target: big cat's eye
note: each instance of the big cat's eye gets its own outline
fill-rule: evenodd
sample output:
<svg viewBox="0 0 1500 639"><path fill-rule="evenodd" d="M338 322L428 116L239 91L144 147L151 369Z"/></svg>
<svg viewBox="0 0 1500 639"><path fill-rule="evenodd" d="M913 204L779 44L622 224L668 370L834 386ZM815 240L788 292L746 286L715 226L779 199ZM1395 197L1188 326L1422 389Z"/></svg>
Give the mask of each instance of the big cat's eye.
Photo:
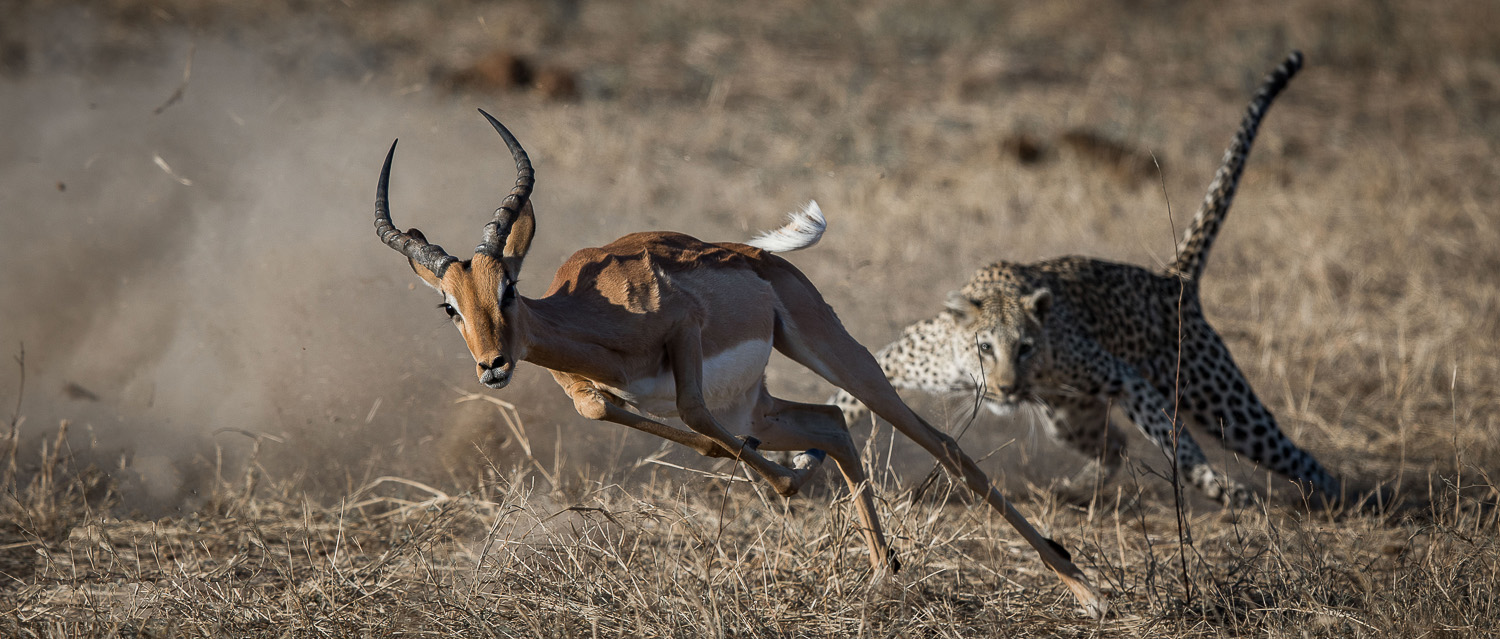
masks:
<svg viewBox="0 0 1500 639"><path fill-rule="evenodd" d="M988 342L981 342L977 345L981 353L988 354L992 353L994 348L992 344Z"/></svg>
<svg viewBox="0 0 1500 639"><path fill-rule="evenodd" d="M438 307L446 312L450 318L455 318L459 315L455 308L450 305L446 303L441 303Z"/></svg>

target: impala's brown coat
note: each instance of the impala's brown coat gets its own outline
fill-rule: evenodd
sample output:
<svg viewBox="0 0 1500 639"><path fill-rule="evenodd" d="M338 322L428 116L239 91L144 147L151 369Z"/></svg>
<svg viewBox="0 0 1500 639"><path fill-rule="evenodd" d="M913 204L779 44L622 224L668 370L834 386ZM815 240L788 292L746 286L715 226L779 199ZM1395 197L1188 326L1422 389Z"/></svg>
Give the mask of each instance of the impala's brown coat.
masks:
<svg viewBox="0 0 1500 639"><path fill-rule="evenodd" d="M1103 615L1106 604L1060 547L1034 530L949 436L931 427L900 401L873 356L849 335L812 283L788 261L748 244L706 242L676 232L633 233L605 246L579 250L559 268L546 295L538 300L519 297L514 286L536 225L530 204L531 168L526 153L503 126L485 114L516 156L518 183L486 229L486 238L470 261L458 262L439 252L416 232L394 233L385 198L391 159L388 155L377 192L376 228L386 243L409 255L417 275L441 292L475 360L480 381L494 389L507 385L516 362L527 360L549 370L582 416L629 426L688 446L707 456L738 458L785 496L795 495L826 454L835 460L855 498L872 564L877 571L899 567L884 538L858 450L837 407L789 402L771 396L764 385L764 370L772 347L850 393L934 455L948 469L999 512L1025 537L1092 615ZM777 250L797 250L815 244L822 231L821 212L810 227L797 218L775 234ZM788 468L767 460L758 450L807 450ZM654 419L652 413L678 417L692 429L688 432ZM426 264L441 265L441 277Z"/></svg>

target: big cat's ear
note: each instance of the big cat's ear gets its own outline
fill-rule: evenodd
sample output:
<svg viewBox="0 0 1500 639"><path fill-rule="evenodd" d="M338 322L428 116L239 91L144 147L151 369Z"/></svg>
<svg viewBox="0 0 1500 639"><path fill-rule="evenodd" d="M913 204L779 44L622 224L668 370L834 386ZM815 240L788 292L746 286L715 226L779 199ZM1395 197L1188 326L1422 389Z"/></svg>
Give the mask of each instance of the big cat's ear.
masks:
<svg viewBox="0 0 1500 639"><path fill-rule="evenodd" d="M1044 322L1047 316L1050 311L1053 297L1050 289L1042 288L1027 296L1024 301L1026 307L1039 322Z"/></svg>
<svg viewBox="0 0 1500 639"><path fill-rule="evenodd" d="M977 321L982 305L981 301L972 299L958 291L950 291L945 302L946 309L952 313L961 324L967 325Z"/></svg>
<svg viewBox="0 0 1500 639"><path fill-rule="evenodd" d="M434 289L441 291L440 285L440 281L436 274L417 263L415 259L409 258L408 261L411 268L425 283ZM417 228L411 228L406 232L409 236L422 242L426 242L425 236Z"/></svg>

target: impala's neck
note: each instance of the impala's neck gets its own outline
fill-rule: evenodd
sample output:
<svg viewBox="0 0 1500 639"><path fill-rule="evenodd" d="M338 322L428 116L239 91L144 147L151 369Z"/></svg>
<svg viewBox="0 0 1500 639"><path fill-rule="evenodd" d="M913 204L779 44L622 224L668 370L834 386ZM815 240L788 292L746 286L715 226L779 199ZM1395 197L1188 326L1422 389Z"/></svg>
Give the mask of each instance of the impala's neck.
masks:
<svg viewBox="0 0 1500 639"><path fill-rule="evenodd" d="M513 321L519 322L521 339L526 343L523 360L550 370L570 373L605 382L619 382L621 374L616 351L603 343L599 332L589 330L578 322L581 315L570 311L570 300L559 295L541 299L519 298Z"/></svg>

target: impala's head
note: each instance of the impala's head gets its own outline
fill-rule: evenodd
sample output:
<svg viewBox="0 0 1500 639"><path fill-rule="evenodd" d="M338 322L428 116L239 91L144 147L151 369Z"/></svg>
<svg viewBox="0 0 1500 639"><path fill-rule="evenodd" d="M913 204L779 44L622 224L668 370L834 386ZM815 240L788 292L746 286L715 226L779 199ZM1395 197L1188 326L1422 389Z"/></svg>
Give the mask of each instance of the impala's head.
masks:
<svg viewBox="0 0 1500 639"><path fill-rule="evenodd" d="M388 182L395 146L394 142L385 161L377 187L375 227L382 241L407 256L410 266L419 277L443 296L439 307L451 318L463 337L476 363L479 380L490 388L502 388L510 381L516 364L527 355L518 310L521 306L516 288L517 278L535 230L534 216L529 198L534 181L534 173L526 152L502 124L481 109L484 116L504 140L515 160L517 173L515 185L484 229L482 239L471 259L461 260L449 255L438 245L428 243L422 233L414 228L402 233L392 225L388 204Z"/></svg>
<svg viewBox="0 0 1500 639"><path fill-rule="evenodd" d="M1021 402L1031 398L1035 371L1048 367L1052 350L1044 327L1051 307L1052 293L1045 287L1031 290L1001 290L976 298L957 292L951 294L947 306L961 328L953 345L958 366L984 391L983 398L987 406L996 412L1007 413Z"/></svg>

